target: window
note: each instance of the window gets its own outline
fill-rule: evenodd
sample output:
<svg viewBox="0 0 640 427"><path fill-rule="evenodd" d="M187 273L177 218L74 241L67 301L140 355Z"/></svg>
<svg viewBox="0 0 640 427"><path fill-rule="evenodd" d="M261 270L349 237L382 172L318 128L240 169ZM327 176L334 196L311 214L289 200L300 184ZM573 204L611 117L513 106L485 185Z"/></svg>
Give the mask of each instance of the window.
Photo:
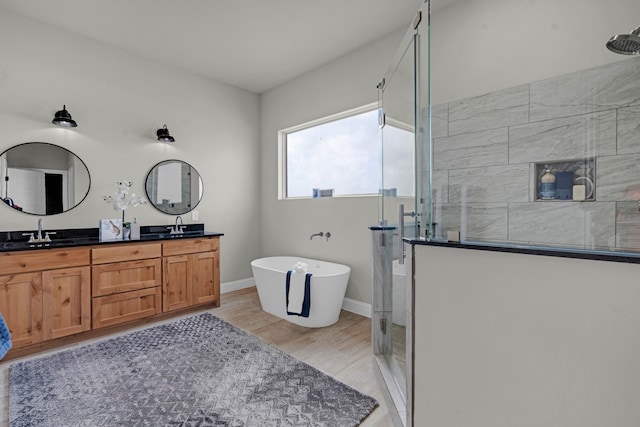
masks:
<svg viewBox="0 0 640 427"><path fill-rule="evenodd" d="M378 114L375 104L284 130L279 132L281 153L281 198L313 197L313 189L333 189L333 196L366 195L378 194L381 185L380 170L380 130L378 126ZM384 129L385 153L385 188L395 188L398 196L409 196L413 194L413 132L387 123Z"/></svg>

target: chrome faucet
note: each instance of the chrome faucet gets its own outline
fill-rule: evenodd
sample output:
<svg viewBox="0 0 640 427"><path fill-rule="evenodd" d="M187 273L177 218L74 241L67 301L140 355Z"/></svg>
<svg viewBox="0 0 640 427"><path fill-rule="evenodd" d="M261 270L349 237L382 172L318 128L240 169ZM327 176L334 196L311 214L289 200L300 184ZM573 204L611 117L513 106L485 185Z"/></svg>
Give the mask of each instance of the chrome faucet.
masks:
<svg viewBox="0 0 640 427"><path fill-rule="evenodd" d="M56 234L56 232L48 232L44 232L43 228L43 222L42 217L38 219L37 231L34 233L23 233L23 236L29 236L28 243L34 243L51 242L50 235ZM43 237L43 232L45 233Z"/></svg>
<svg viewBox="0 0 640 427"><path fill-rule="evenodd" d="M177 216L176 219L175 225L173 228L169 227L171 231L170 230L170 234L183 234L183 228L185 228L181 216ZM177 225L179 221L180 225Z"/></svg>
<svg viewBox="0 0 640 427"><path fill-rule="evenodd" d="M40 218L38 220L38 224L37 235L36 237L37 241L42 241L43 237L42 235L43 229L43 222L42 218Z"/></svg>
<svg viewBox="0 0 640 427"><path fill-rule="evenodd" d="M312 234L310 237L310 241L311 240L315 237L317 236L322 237L324 236L324 233L323 232L319 232L319 233Z"/></svg>

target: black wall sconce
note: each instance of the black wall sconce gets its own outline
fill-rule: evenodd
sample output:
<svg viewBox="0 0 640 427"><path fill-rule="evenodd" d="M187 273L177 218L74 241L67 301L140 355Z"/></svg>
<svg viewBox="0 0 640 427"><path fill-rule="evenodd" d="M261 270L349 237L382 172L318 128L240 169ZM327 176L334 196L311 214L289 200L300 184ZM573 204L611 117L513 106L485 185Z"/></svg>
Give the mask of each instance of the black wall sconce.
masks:
<svg viewBox="0 0 640 427"><path fill-rule="evenodd" d="M157 137L158 141L169 142L174 142L175 138L170 135L166 124L162 128L157 130Z"/></svg>
<svg viewBox="0 0 640 427"><path fill-rule="evenodd" d="M74 121L69 113L66 109L66 105L63 105L63 109L56 112L54 118L51 122L55 125L65 127L77 127L77 123Z"/></svg>

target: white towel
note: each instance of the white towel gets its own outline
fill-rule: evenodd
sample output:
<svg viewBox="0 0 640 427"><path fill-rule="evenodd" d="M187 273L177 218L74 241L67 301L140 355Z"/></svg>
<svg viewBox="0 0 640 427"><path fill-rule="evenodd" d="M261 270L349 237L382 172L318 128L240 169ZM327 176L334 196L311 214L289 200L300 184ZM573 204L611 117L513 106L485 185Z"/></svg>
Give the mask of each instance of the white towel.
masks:
<svg viewBox="0 0 640 427"><path fill-rule="evenodd" d="M299 262L294 265L290 278L290 282L287 311L291 313L301 314L302 311L305 293L305 285L306 273L308 265L305 263Z"/></svg>
<svg viewBox="0 0 640 427"><path fill-rule="evenodd" d="M293 267L293 271L295 272L302 273L306 273L309 265L303 262L297 262Z"/></svg>
<svg viewBox="0 0 640 427"><path fill-rule="evenodd" d="M293 271L290 277L290 281L288 305L287 310L290 313L301 314L304 300L305 290L305 285L306 273Z"/></svg>

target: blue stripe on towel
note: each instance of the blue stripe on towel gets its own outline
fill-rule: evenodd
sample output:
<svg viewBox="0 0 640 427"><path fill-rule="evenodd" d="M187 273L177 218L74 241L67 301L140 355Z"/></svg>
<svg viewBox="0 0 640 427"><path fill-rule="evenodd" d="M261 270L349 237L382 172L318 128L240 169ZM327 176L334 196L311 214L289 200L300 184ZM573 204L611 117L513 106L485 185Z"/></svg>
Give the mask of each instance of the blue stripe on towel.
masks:
<svg viewBox="0 0 640 427"><path fill-rule="evenodd" d="M296 315L302 317L309 317L310 309L310 284L312 273L306 273L305 280L305 291L301 313L290 312L288 311L289 301L290 279L292 272L293 271L289 270L286 276L286 299L287 315Z"/></svg>
<svg viewBox="0 0 640 427"><path fill-rule="evenodd" d="M0 359L2 359L10 349L12 346L11 335L7 326L0 312Z"/></svg>

